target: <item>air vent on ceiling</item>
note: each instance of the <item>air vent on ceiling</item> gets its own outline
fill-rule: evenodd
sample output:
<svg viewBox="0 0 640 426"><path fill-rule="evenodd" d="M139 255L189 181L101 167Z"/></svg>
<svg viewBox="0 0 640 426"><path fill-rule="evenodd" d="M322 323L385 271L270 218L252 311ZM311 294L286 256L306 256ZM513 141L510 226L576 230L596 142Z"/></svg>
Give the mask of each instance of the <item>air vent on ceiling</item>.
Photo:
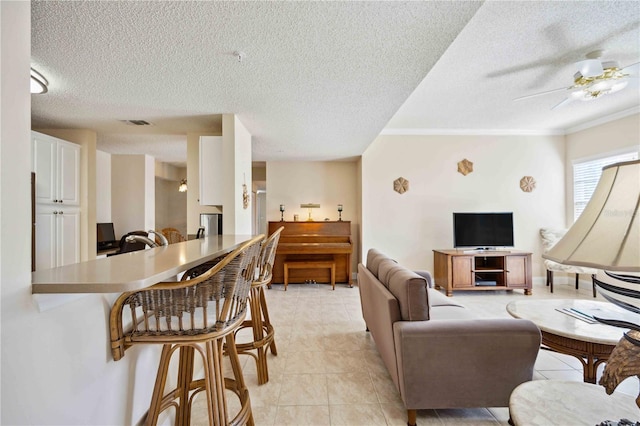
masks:
<svg viewBox="0 0 640 426"><path fill-rule="evenodd" d="M149 126L153 125L153 124L147 121L143 120L120 120L124 123L129 125L142 126Z"/></svg>

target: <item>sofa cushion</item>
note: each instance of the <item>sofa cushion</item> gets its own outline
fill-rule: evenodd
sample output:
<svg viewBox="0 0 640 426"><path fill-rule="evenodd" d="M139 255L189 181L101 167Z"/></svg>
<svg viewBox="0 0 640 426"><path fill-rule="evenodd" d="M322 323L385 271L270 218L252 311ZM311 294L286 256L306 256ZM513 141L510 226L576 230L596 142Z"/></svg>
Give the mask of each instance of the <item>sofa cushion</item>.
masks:
<svg viewBox="0 0 640 426"><path fill-rule="evenodd" d="M429 305L426 280L415 273L398 265L396 268L393 268L389 275L388 289L398 301L402 320L413 321L429 320Z"/></svg>
<svg viewBox="0 0 640 426"><path fill-rule="evenodd" d="M380 261L381 263L385 259L389 258L383 254L379 251L375 249L370 249L367 254L367 261L366 266L373 275L378 279Z"/></svg>
<svg viewBox="0 0 640 426"><path fill-rule="evenodd" d="M391 276L394 272L398 270L398 268L403 269L397 262L389 258L385 258L380 261L378 269L378 279L387 289L389 286L389 280Z"/></svg>
<svg viewBox="0 0 640 426"><path fill-rule="evenodd" d="M439 306L432 306L430 310L430 320L434 321L441 320L456 320L473 319L478 318L468 311L469 310L461 306L451 305L441 305Z"/></svg>
<svg viewBox="0 0 640 426"><path fill-rule="evenodd" d="M430 288L427 290L430 309L434 307L441 306L450 306L465 307L452 299L454 298L445 296L444 294L437 290Z"/></svg>

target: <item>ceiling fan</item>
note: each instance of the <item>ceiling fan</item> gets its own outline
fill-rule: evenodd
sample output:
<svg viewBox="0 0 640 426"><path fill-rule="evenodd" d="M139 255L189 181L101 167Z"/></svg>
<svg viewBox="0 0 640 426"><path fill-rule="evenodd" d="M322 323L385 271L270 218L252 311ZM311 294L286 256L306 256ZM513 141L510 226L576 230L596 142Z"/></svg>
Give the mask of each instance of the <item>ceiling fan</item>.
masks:
<svg viewBox="0 0 640 426"><path fill-rule="evenodd" d="M603 51L597 50L586 55L586 59L575 63L576 72L573 77L574 84L568 87L560 88L524 96L513 99L517 101L564 91L568 92L567 97L562 101L551 108L552 110L565 105L575 100L588 101L597 99L607 94L611 94L619 91L627 87L630 78L637 78L637 76L632 76L628 73L628 69L640 63L637 63L621 68L616 61L603 61L599 58L602 56Z"/></svg>

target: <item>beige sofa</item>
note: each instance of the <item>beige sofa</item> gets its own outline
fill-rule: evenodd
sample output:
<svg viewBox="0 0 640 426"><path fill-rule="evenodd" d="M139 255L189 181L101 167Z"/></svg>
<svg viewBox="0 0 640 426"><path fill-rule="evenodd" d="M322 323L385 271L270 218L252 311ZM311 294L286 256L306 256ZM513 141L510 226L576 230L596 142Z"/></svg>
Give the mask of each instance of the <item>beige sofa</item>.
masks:
<svg viewBox="0 0 640 426"><path fill-rule="evenodd" d="M540 346L541 336L538 327L528 320L507 318L493 319L479 319L462 306L431 287L431 276L427 271L418 274L403 267L377 250L373 249L368 252L366 265L358 264L358 282L364 319L379 352L397 388L407 410L409 425L416 425L416 409L508 406L509 397L513 389L521 383L532 379L534 363Z"/></svg>

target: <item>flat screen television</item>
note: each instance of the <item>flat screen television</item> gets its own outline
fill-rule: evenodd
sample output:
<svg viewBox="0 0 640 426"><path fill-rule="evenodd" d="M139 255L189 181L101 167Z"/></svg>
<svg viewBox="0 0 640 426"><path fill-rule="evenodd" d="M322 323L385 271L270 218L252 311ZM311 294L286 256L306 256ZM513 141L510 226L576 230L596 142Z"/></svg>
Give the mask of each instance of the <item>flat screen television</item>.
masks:
<svg viewBox="0 0 640 426"><path fill-rule="evenodd" d="M495 213L464 213L454 212L453 217L454 239L454 248L464 247L478 249L494 249L497 247L514 247L513 213L509 212Z"/></svg>

